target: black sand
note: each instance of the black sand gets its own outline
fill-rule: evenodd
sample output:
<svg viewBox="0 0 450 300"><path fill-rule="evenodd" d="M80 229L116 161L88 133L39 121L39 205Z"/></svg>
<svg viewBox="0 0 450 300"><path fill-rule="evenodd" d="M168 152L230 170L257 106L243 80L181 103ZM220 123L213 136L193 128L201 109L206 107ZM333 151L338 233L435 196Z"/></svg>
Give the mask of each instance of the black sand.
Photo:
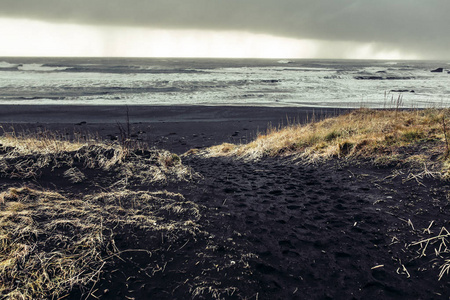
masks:
<svg viewBox="0 0 450 300"><path fill-rule="evenodd" d="M47 129L65 134L82 133L94 133L105 139L113 139L120 138L121 133L118 122L128 134L128 123L130 127L130 134L135 138L157 147L166 149L179 154L193 148L200 148L207 147L225 142L238 143L244 143L253 139L260 133L265 133L268 127L277 127L290 123L305 122L341 113L346 110L325 108L304 108L238 107L208 106L131 106L127 107L123 106L24 106L2 105L0 109L0 123L7 132L12 126L18 131L40 129Z"/></svg>

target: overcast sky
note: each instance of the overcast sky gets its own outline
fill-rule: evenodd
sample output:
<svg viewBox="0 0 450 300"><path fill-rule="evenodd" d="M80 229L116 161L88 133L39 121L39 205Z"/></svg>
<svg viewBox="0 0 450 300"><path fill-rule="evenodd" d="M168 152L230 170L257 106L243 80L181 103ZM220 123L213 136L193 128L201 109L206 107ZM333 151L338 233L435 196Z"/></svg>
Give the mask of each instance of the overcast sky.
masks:
<svg viewBox="0 0 450 300"><path fill-rule="evenodd" d="M179 45L176 41L184 38L182 46L198 48L200 54L205 53L205 46L212 53L224 45L228 45L231 52L233 47L248 47L247 57L265 42L270 43L270 38L279 43L279 53L283 53L281 47L292 47L296 52L285 53L279 56L295 53L299 56L348 57L350 53L376 57L381 53L407 58L450 59L450 0L445 0L0 0L0 19L5 25L0 30L0 34L7 37L0 45L0 55L10 54L14 49L28 44L20 36L26 39L36 27L30 20L45 22L49 37L44 41L57 43L56 32L67 30L83 45L82 36L102 43L103 55L115 54L117 46L108 39L109 46L105 46L104 35L114 35L117 41L121 32L128 36L123 38L137 47L140 39L146 48L150 39L157 43L168 42L164 47ZM241 43L246 38L255 42ZM273 45L268 45L277 55ZM61 37L59 41L64 42L66 37ZM8 42L15 47L4 45ZM5 26L10 34L5 33ZM224 51L220 56L227 55Z"/></svg>

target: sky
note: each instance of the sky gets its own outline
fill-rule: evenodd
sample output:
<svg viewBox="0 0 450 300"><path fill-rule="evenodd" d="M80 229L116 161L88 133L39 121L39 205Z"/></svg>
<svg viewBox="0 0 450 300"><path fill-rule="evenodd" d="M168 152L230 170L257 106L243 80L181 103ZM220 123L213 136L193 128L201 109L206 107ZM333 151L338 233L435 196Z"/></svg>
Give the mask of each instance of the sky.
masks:
<svg viewBox="0 0 450 300"><path fill-rule="evenodd" d="M266 58L339 58L362 59L450 59L450 36L447 31L450 26L450 1L446 0L38 0L0 0L0 56L59 56L180 57L243 57Z"/></svg>

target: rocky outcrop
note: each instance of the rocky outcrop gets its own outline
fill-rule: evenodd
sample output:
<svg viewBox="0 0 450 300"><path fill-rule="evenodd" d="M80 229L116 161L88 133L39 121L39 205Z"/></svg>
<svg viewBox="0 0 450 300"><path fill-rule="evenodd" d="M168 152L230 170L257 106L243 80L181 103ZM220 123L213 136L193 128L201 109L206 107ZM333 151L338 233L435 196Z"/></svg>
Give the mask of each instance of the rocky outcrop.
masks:
<svg viewBox="0 0 450 300"><path fill-rule="evenodd" d="M431 72L438 73L442 73L443 72L443 68L438 68L434 70L431 70Z"/></svg>

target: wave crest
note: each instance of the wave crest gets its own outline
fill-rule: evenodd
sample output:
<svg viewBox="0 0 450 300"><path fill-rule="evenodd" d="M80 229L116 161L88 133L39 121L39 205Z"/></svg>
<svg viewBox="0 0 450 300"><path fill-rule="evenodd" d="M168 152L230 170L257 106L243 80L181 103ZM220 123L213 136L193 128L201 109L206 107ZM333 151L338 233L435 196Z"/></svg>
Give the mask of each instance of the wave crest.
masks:
<svg viewBox="0 0 450 300"><path fill-rule="evenodd" d="M3 61L1 61L0 64L0 68L4 69L8 69L15 68L19 66L18 64L14 64Z"/></svg>
<svg viewBox="0 0 450 300"><path fill-rule="evenodd" d="M68 69L68 67L54 67L46 66L42 64L25 64L17 66L19 67L17 68L22 71L33 71L46 72L59 71L63 71Z"/></svg>

